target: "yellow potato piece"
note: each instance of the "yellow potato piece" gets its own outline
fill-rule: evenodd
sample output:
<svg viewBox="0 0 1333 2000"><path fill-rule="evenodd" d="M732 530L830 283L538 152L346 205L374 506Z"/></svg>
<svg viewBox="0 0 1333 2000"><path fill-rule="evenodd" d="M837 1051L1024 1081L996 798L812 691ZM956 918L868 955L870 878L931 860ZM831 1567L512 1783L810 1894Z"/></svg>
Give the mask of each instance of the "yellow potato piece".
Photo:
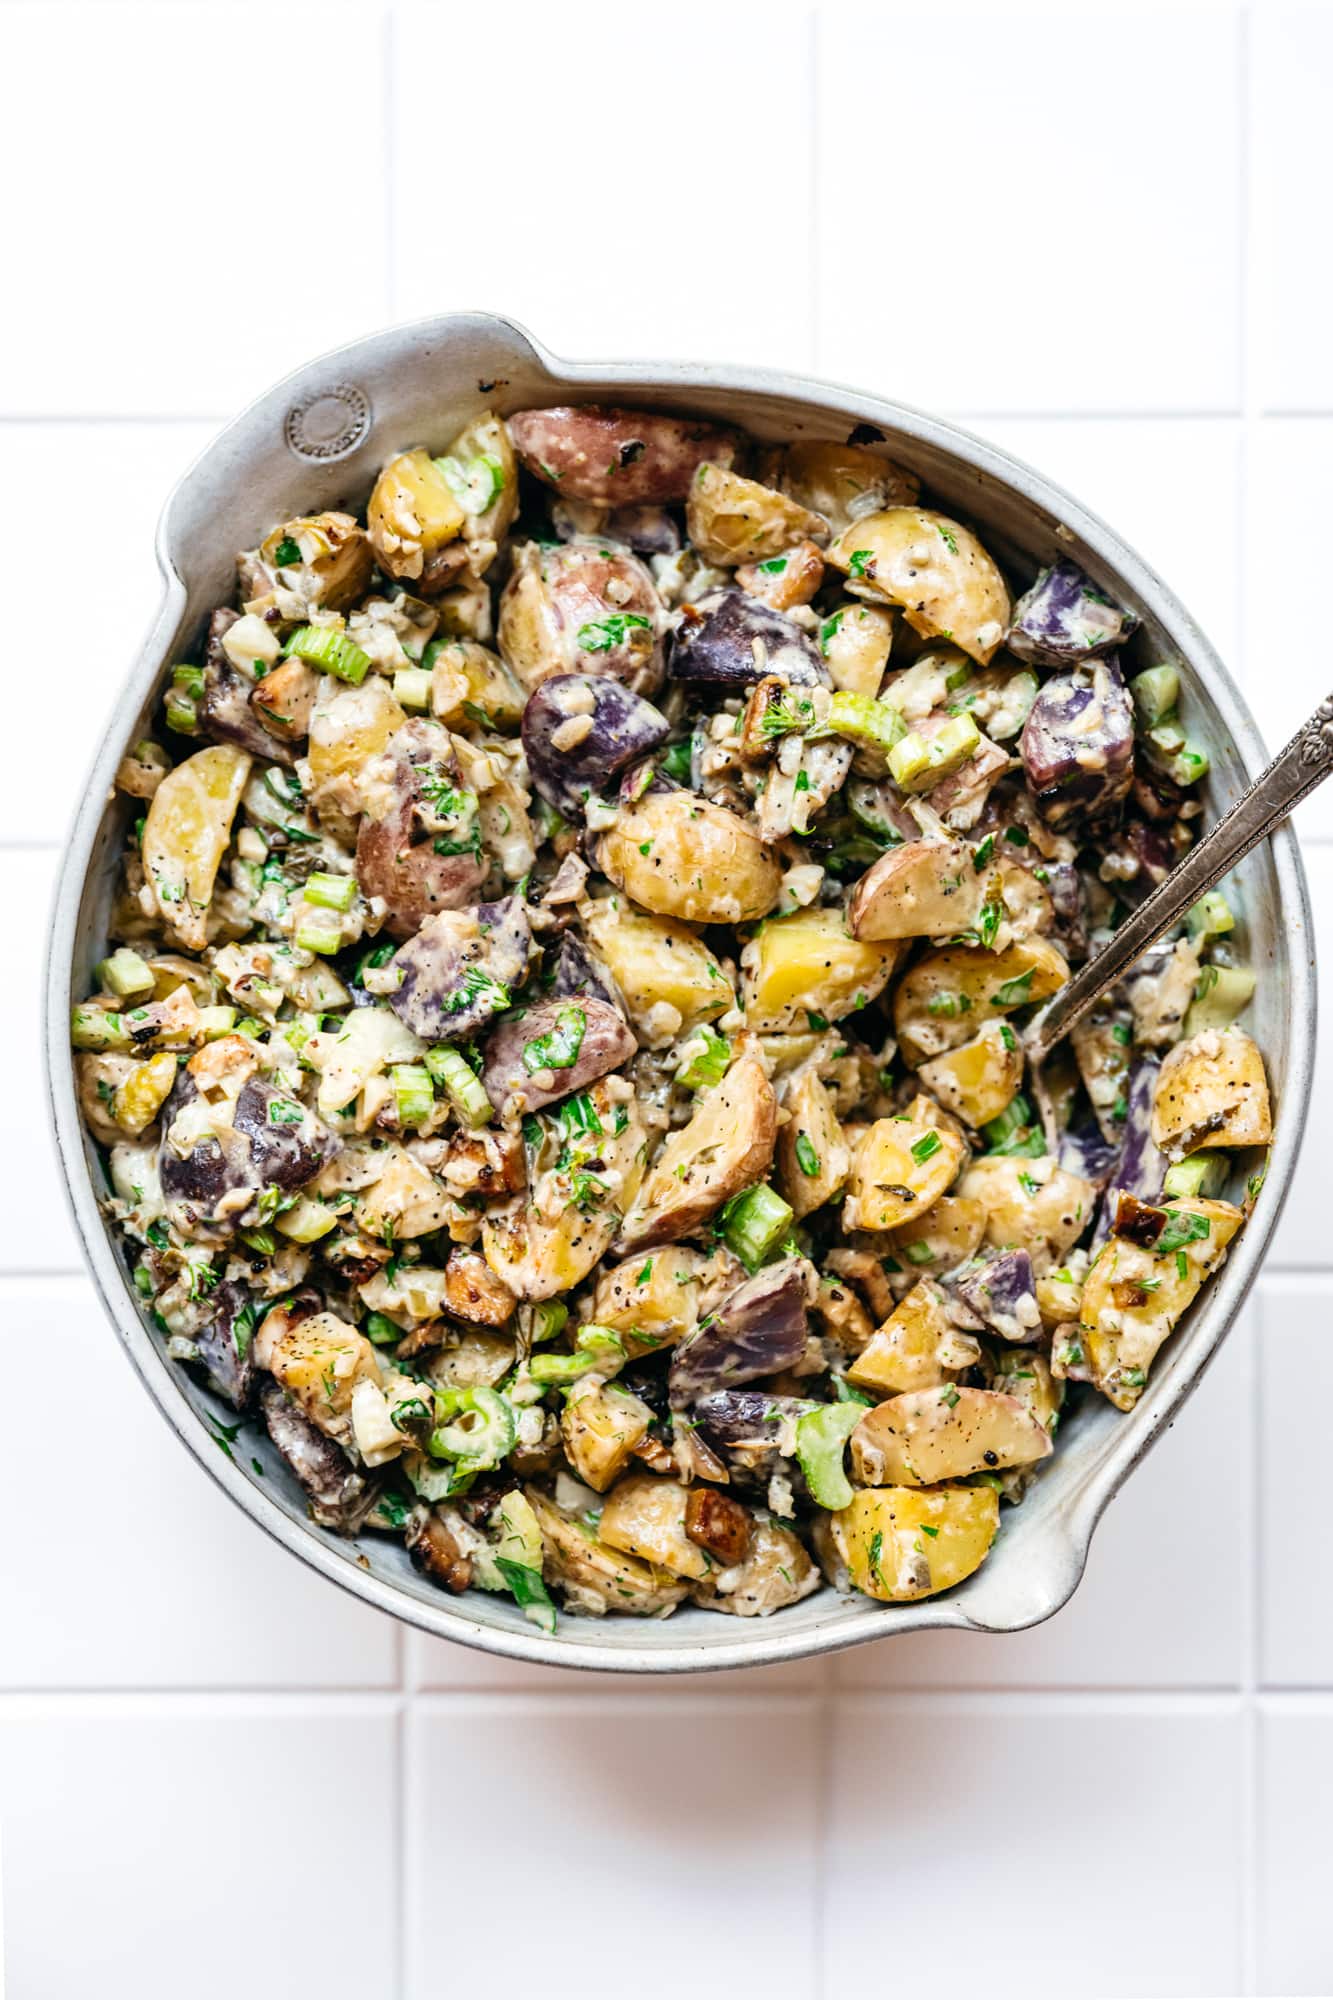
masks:
<svg viewBox="0 0 1333 2000"><path fill-rule="evenodd" d="M741 923L765 916L779 898L781 866L752 827L734 813L686 791L645 795L635 806L621 811L616 824L601 840L599 854L602 871L637 903L654 913L697 923Z"/></svg>
<svg viewBox="0 0 1333 2000"><path fill-rule="evenodd" d="M586 937L608 967L623 998L637 1039L648 1048L666 1047L679 1036L733 1007L735 996L718 960L686 924L666 917L653 917L628 907L623 898L615 897L585 903L579 912Z"/></svg>
<svg viewBox="0 0 1333 2000"><path fill-rule="evenodd" d="M846 575L850 592L901 606L909 626L924 637L947 639L984 666L999 647L1011 619L1009 594L997 565L970 530L940 513L912 507L893 507L849 523L828 550L828 563Z"/></svg>
<svg viewBox="0 0 1333 2000"><path fill-rule="evenodd" d="M873 510L865 504L868 498L880 509L891 503L912 503L918 498L920 483L916 475L866 446L804 440L788 446L781 455L779 477L781 489L806 508L823 517L835 532L849 526L854 506L861 517Z"/></svg>
<svg viewBox="0 0 1333 2000"><path fill-rule="evenodd" d="M317 1427L332 1436L347 1435L353 1391L362 1380L380 1386L381 1373L373 1345L362 1334L327 1310L294 1322L281 1306L266 1314L255 1335L255 1357L259 1366L270 1371Z"/></svg>
<svg viewBox="0 0 1333 2000"><path fill-rule="evenodd" d="M852 936L840 909L816 907L797 911L766 923L742 952L743 997L747 1026L763 1033L810 1025L810 1015L822 1016L825 1023L842 1019L878 996L888 982L901 951L899 944L862 942Z"/></svg>
<svg viewBox="0 0 1333 2000"><path fill-rule="evenodd" d="M308 757L311 776L310 800L323 824L338 837L353 843L362 803L358 782L372 760L379 756L395 732L407 719L384 677L372 672L359 687L348 687L326 675L310 719Z"/></svg>
<svg viewBox="0 0 1333 2000"><path fill-rule="evenodd" d="M852 1478L861 1485L927 1486L981 1472L1029 1464L1049 1455L1053 1448L1047 1430L1018 1398L998 1391L949 1385L900 1395L867 1412L850 1438Z"/></svg>
<svg viewBox="0 0 1333 2000"><path fill-rule="evenodd" d="M771 1163L777 1126L777 1100L758 1057L746 1053L734 1063L721 1082L703 1096L688 1124L670 1135L643 1182L637 1205L627 1216L619 1247L624 1251L679 1239L700 1226L724 1202L761 1179Z"/></svg>
<svg viewBox="0 0 1333 2000"><path fill-rule="evenodd" d="M860 693L873 697L879 694L891 653L895 614L875 606L848 603L839 607L820 627L820 646L835 690Z"/></svg>
<svg viewBox="0 0 1333 2000"><path fill-rule="evenodd" d="M467 521L463 511L426 450L418 448L398 455L380 472L366 512L370 542L382 567L396 578L421 579L442 547L460 535Z"/></svg>
<svg viewBox="0 0 1333 2000"><path fill-rule="evenodd" d="M918 959L898 985L894 998L895 1026L904 1060L913 1066L971 1038L985 1022L1052 995L1069 979L1069 964L1057 948L1041 937L1030 937L995 952L968 946L949 946Z"/></svg>
<svg viewBox="0 0 1333 2000"><path fill-rule="evenodd" d="M955 1132L932 1125L926 1101L917 1098L908 1116L885 1118L873 1123L856 1149L843 1214L847 1229L889 1230L921 1215L949 1188L962 1163L965 1147Z"/></svg>
<svg viewBox="0 0 1333 2000"><path fill-rule="evenodd" d="M1029 1252L1038 1278L1059 1264L1083 1233L1092 1214L1097 1192L1089 1181L1058 1166L1051 1156L1032 1159L1000 1157L974 1160L961 1181L959 1193L980 1202L987 1212L986 1241L998 1248L1023 1248Z"/></svg>
<svg viewBox="0 0 1333 2000"><path fill-rule="evenodd" d="M637 1446L646 1438L654 1416L647 1404L627 1390L590 1376L573 1386L561 1416L561 1431L565 1452L576 1474L597 1492L605 1492L624 1469Z"/></svg>
<svg viewBox="0 0 1333 2000"><path fill-rule="evenodd" d="M686 1594L687 1583L610 1546L592 1534L583 1518L565 1514L534 1486L525 1491L542 1537L545 1575L568 1591L571 1603L586 1611L646 1616L678 1604Z"/></svg>
<svg viewBox="0 0 1333 2000"><path fill-rule="evenodd" d="M152 1123L173 1087L177 1072L177 1062L174 1052L165 1050L136 1065L115 1091L111 1108L113 1122L125 1133L136 1138Z"/></svg>
<svg viewBox="0 0 1333 2000"><path fill-rule="evenodd" d="M691 485L687 506L687 530L690 543L708 562L729 566L773 558L805 538L822 543L828 536L828 522L779 491L757 483L716 464L706 463L699 465Z"/></svg>
<svg viewBox="0 0 1333 2000"><path fill-rule="evenodd" d="M848 923L854 935L862 939L905 939L915 937L949 937L970 929L978 919L990 885L988 870L977 871L973 846L960 840L909 841L884 853L856 883L848 907Z"/></svg>
<svg viewBox="0 0 1333 2000"><path fill-rule="evenodd" d="M603 1542L672 1575L700 1581L717 1565L684 1533L688 1489L677 1479L642 1474L622 1480L608 1498L603 1508L598 1531Z"/></svg>
<svg viewBox="0 0 1333 2000"><path fill-rule="evenodd" d="M1003 1021L991 1021L973 1039L923 1064L917 1074L944 1106L975 1129L1000 1115L1016 1095L1022 1081L1024 1060L1017 1034Z"/></svg>
<svg viewBox="0 0 1333 2000"><path fill-rule="evenodd" d="M482 1225L482 1251L491 1269L519 1300L535 1301L563 1295L586 1278L610 1246L626 1209L633 1203L642 1176L646 1137L636 1100L609 1093L618 1078L595 1083L588 1092L604 1133L595 1150L600 1167L594 1184L574 1178L570 1170L553 1164L542 1169L526 1193L514 1201L487 1209Z"/></svg>
<svg viewBox="0 0 1333 2000"><path fill-rule="evenodd" d="M1232 1027L1224 1031L1206 1029L1174 1047L1164 1059L1157 1081L1152 1116L1152 1136L1156 1145L1174 1161L1202 1147L1242 1147L1268 1145L1272 1136L1271 1104L1262 1055L1251 1037L1242 1028Z"/></svg>
<svg viewBox="0 0 1333 2000"><path fill-rule="evenodd" d="M1056 1431L1064 1397L1064 1382L1054 1377L1047 1356L1037 1348L1024 1346L999 1350L996 1360L992 1386L1008 1395L1017 1398L1051 1436Z"/></svg>
<svg viewBox="0 0 1333 2000"><path fill-rule="evenodd" d="M147 812L142 841L144 872L163 919L180 944L191 950L202 950L207 942L206 918L219 865L227 847L235 814L253 763L250 755L230 745L214 745L193 754L169 772L157 789Z"/></svg>
<svg viewBox="0 0 1333 2000"><path fill-rule="evenodd" d="M975 1340L954 1327L939 1289L925 1280L908 1292L858 1355L847 1371L848 1380L862 1389L893 1395L939 1386L977 1361L980 1351Z"/></svg>
<svg viewBox="0 0 1333 2000"><path fill-rule="evenodd" d="M820 1208L846 1183L852 1158L831 1098L815 1070L809 1068L793 1078L782 1101L789 1120L780 1127L775 1151L778 1187L798 1219Z"/></svg>
<svg viewBox="0 0 1333 2000"><path fill-rule="evenodd" d="M974 1255L985 1237L986 1211L979 1201L955 1194L942 1196L919 1221L910 1221L886 1235L883 1247L905 1268L918 1270L924 1275L951 1270Z"/></svg>
<svg viewBox="0 0 1333 2000"><path fill-rule="evenodd" d="M1122 1411L1132 1408L1144 1389L1153 1358L1207 1278L1219 1266L1244 1219L1241 1210L1224 1201L1197 1198L1164 1203L1169 1221L1158 1244L1149 1249L1114 1234L1099 1252L1083 1287L1079 1329L1071 1329L1063 1348L1058 1340L1053 1351L1057 1368L1081 1375L1085 1366L1093 1383ZM1083 1355L1070 1351L1081 1342Z"/></svg>
<svg viewBox="0 0 1333 2000"><path fill-rule="evenodd" d="M973 1573L987 1556L999 1525L999 1497L989 1486L945 1488L933 1491L893 1487L856 1492L849 1506L831 1516L831 1539L857 1590L885 1602L906 1602L920 1599L951 1588Z"/></svg>
<svg viewBox="0 0 1333 2000"><path fill-rule="evenodd" d="M614 1266L599 1275L592 1310L593 1322L620 1333L630 1359L674 1345L695 1327L699 1312L699 1254L688 1249L667 1245Z"/></svg>

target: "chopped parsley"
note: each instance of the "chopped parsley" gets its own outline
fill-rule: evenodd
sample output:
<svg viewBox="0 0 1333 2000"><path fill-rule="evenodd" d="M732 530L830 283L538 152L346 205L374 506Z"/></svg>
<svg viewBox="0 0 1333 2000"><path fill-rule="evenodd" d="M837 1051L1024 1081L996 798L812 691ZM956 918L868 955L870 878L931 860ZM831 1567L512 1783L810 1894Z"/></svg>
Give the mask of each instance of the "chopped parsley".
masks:
<svg viewBox="0 0 1333 2000"><path fill-rule="evenodd" d="M625 643L628 633L635 628L651 630L650 620L646 616L630 613L613 613L600 620L588 622L578 628L577 642L586 652L597 653L608 652Z"/></svg>

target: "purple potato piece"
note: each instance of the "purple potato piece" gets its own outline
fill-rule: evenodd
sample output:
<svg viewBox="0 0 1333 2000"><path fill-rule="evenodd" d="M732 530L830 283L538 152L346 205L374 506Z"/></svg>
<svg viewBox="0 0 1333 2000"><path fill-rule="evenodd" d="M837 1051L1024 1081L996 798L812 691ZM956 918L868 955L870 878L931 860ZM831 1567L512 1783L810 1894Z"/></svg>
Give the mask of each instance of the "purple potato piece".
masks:
<svg viewBox="0 0 1333 2000"><path fill-rule="evenodd" d="M256 1375L253 1340L255 1315L246 1292L241 1285L228 1281L219 1286L214 1296L215 1313L208 1324L195 1336L199 1360L206 1370L211 1386L237 1410L244 1409L251 1399Z"/></svg>
<svg viewBox="0 0 1333 2000"><path fill-rule="evenodd" d="M438 911L458 910L470 904L489 871L475 819L475 801L471 810L447 730L433 722L417 718L396 730L384 752L393 776L383 816L362 815L357 838L356 875L365 898L381 897L389 910L385 928L397 939L411 938L423 921Z"/></svg>
<svg viewBox="0 0 1333 2000"><path fill-rule="evenodd" d="M977 1313L983 1323L1007 1342L1019 1344L1032 1343L1040 1333L1041 1321L1035 1293L1035 1280L1030 1256L1026 1249L1003 1250L982 1264L970 1266L957 1281L957 1290L965 1302Z"/></svg>
<svg viewBox="0 0 1333 2000"><path fill-rule="evenodd" d="M697 1400L691 1414L709 1443L720 1449L757 1444L776 1449L786 1427L817 1406L813 1400L775 1395L757 1389L729 1389L715 1391Z"/></svg>
<svg viewBox="0 0 1333 2000"><path fill-rule="evenodd" d="M539 1110L592 1083L628 1062L637 1052L637 1042L617 1009L585 994L576 998L554 998L542 1001L499 1024L488 1041L482 1080L491 1104L500 1112L513 1100L513 1108L524 1113Z"/></svg>
<svg viewBox="0 0 1333 2000"><path fill-rule="evenodd" d="M341 1143L306 1106L264 1078L252 1077L239 1093L231 1126L219 1120L212 1133L199 1138L182 1155L170 1141L174 1120L198 1095L193 1078L182 1068L162 1113L163 1141L159 1148L159 1179L172 1221L188 1236L200 1226L234 1228L251 1216L252 1201L238 1199L244 1193L256 1199L265 1186L274 1185L291 1192L308 1181L341 1149Z"/></svg>
<svg viewBox="0 0 1333 2000"><path fill-rule="evenodd" d="M1139 624L1137 616L1112 603L1073 562L1065 559L1040 572L1035 582L1018 601L1006 645L1015 656L1029 664L1060 668L1076 666L1110 653L1129 639Z"/></svg>
<svg viewBox="0 0 1333 2000"><path fill-rule="evenodd" d="M1063 1133L1060 1138L1058 1161L1060 1167L1089 1181L1099 1192L1105 1189L1111 1178L1119 1155L1119 1146L1108 1142L1095 1121L1089 1121Z"/></svg>
<svg viewBox="0 0 1333 2000"><path fill-rule="evenodd" d="M1088 951L1087 918L1082 880L1075 863L1055 861L1045 864L1046 886L1050 895L1055 918L1054 933L1068 959L1073 962L1086 958Z"/></svg>
<svg viewBox="0 0 1333 2000"><path fill-rule="evenodd" d="M310 1422L275 1381L268 1379L260 1392L261 1409L270 1438L309 1499L311 1514L318 1524L348 1536L357 1533L378 1499L379 1486L357 1469L342 1448Z"/></svg>
<svg viewBox="0 0 1333 2000"><path fill-rule="evenodd" d="M1098 1215L1091 1246L1097 1249L1111 1232L1117 1198L1122 1192L1150 1205L1160 1201L1168 1162L1151 1138L1152 1111L1160 1065L1155 1058L1143 1057L1136 1063L1126 1087L1126 1114L1119 1152Z"/></svg>
<svg viewBox="0 0 1333 2000"><path fill-rule="evenodd" d="M221 645L222 638L241 615L231 608L221 608L212 614L205 654L203 695L198 714L202 732L210 740L234 744L263 760L291 767L295 762L295 752L264 727L250 701L254 686L234 666Z"/></svg>
<svg viewBox="0 0 1333 2000"><path fill-rule="evenodd" d="M672 555L681 548L682 536L676 519L661 506L643 505L613 509L608 518L606 531L611 538L621 541L640 555Z"/></svg>
<svg viewBox="0 0 1333 2000"><path fill-rule="evenodd" d="M428 1041L456 1041L473 1036L487 1021L510 1006L513 989L525 979L532 947L532 931L523 899L513 895L498 903L477 905L475 911L443 912L426 920L415 937L399 948L390 962L402 975L398 989L388 997L390 1006L413 1032Z"/></svg>
<svg viewBox="0 0 1333 2000"><path fill-rule="evenodd" d="M342 1147L342 1142L331 1134L311 1109L280 1086L256 1075L245 1084L237 1100L233 1117L233 1129L249 1140L251 1157L260 1183L292 1190L310 1180Z"/></svg>
<svg viewBox="0 0 1333 2000"><path fill-rule="evenodd" d="M683 607L671 644L668 671L671 678L693 684L707 684L737 690L772 675L794 686L830 685L830 676L814 641L798 624L738 589L727 586Z"/></svg>
<svg viewBox="0 0 1333 2000"><path fill-rule="evenodd" d="M609 971L589 950L579 935L571 928L562 937L552 990L554 997L564 999L574 995L586 995L598 999L624 1015L623 1003Z"/></svg>
<svg viewBox="0 0 1333 2000"><path fill-rule="evenodd" d="M1111 878L1116 896L1127 905L1135 907L1164 881L1176 863L1177 852L1165 829L1136 817L1126 820L1108 850L1124 867Z"/></svg>
<svg viewBox="0 0 1333 2000"><path fill-rule="evenodd" d="M1028 785L1037 809L1046 824L1056 830L1109 818L1125 798L1133 778L1134 738L1133 707L1116 660L1097 660L1090 668L1051 679L1045 684L1024 727L1020 747Z"/></svg>
<svg viewBox="0 0 1333 2000"><path fill-rule="evenodd" d="M750 1278L725 1299L718 1309L673 1350L669 1379L671 1407L681 1410L713 1390L737 1386L788 1367L804 1353L808 1336L807 1286L803 1259L787 1258Z"/></svg>
<svg viewBox="0 0 1333 2000"><path fill-rule="evenodd" d="M589 405L576 407L559 406L516 412L506 420L513 445L527 470L566 499L588 501L617 508L684 501L698 466L705 461L729 468L736 456L739 440L734 430L698 419L606 406Z"/></svg>
<svg viewBox="0 0 1333 2000"><path fill-rule="evenodd" d="M520 730L533 784L543 799L570 820L581 823L583 806L589 795L609 791L608 781L626 766L647 755L666 739L670 725L658 709L617 680L607 676L570 674L553 676L542 682L527 701ZM578 735L585 717L590 725L580 740L563 749L553 740L562 729Z"/></svg>

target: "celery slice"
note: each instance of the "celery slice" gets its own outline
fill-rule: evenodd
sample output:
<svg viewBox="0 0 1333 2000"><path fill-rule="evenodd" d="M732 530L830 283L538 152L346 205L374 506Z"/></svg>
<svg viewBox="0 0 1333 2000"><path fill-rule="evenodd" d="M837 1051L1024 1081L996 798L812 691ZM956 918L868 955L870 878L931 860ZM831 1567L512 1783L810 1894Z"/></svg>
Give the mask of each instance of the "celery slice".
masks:
<svg viewBox="0 0 1333 2000"><path fill-rule="evenodd" d="M904 735L888 752L889 771L902 790L911 792L926 791L955 771L974 754L980 743L980 732L971 715L960 715L949 719L935 734L927 738L915 731Z"/></svg>
<svg viewBox="0 0 1333 2000"><path fill-rule="evenodd" d="M434 1108L435 1100L430 1074L425 1066L413 1064L391 1066L390 1075L399 1123L406 1127L416 1127L426 1122Z"/></svg>
<svg viewBox="0 0 1333 2000"><path fill-rule="evenodd" d="M472 1130L488 1124L493 1115L493 1108L480 1080L460 1053L452 1048L436 1046L427 1049L423 1061L430 1076L439 1084L462 1123Z"/></svg>
<svg viewBox="0 0 1333 2000"><path fill-rule="evenodd" d="M297 658L353 685L358 685L363 681L371 663L368 655L350 639L340 625L302 626L293 633L283 648L284 656Z"/></svg>
<svg viewBox="0 0 1333 2000"><path fill-rule="evenodd" d="M97 967L96 976L100 985L119 998L130 998L152 992L155 984L154 974L140 955L127 947L120 947Z"/></svg>

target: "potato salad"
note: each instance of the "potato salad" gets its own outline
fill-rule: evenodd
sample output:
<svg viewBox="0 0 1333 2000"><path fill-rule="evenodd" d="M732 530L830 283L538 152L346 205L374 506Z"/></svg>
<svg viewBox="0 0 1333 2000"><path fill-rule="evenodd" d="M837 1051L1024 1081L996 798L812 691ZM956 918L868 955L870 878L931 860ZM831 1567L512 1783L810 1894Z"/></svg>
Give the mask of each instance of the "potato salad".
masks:
<svg viewBox="0 0 1333 2000"><path fill-rule="evenodd" d="M159 727L119 767L130 823L108 954L72 1018L79 1093L134 1286L169 1355L208 1384L218 1445L262 1474L249 1442L265 1431L315 1523L348 1536L397 1536L434 1585L509 1594L545 1630L562 1614L664 1616L684 1602L745 1618L782 1611L824 1586L890 1603L946 1592L974 1571L1052 1453L1074 1397L1133 1408L1175 1326L1224 1257L1258 1189L1271 1118L1263 1057L1239 1020L1256 984L1234 950L1235 911L1215 892L1137 966L1037 1073L1025 1061L1024 1024L1169 871L1200 829L1207 758L1191 737L1177 668L1073 561L1011 570L864 425L845 439L762 442L716 421L601 406L493 412L398 453L350 508L270 523L164 692Z"/></svg>

